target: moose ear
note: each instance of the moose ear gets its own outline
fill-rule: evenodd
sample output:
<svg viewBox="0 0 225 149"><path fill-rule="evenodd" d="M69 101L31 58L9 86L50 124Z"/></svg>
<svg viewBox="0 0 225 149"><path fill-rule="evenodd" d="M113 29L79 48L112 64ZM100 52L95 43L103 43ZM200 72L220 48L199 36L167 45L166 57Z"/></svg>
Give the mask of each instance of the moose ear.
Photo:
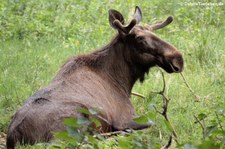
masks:
<svg viewBox="0 0 225 149"><path fill-rule="evenodd" d="M115 10L111 9L109 11L109 22L112 27L116 29L118 29L118 28L114 23L115 20L119 21L123 26L124 24L124 19L121 13Z"/></svg>
<svg viewBox="0 0 225 149"><path fill-rule="evenodd" d="M134 15L134 19L136 19L137 23L137 24L141 22L142 18L142 14L141 9L137 6L136 5Z"/></svg>

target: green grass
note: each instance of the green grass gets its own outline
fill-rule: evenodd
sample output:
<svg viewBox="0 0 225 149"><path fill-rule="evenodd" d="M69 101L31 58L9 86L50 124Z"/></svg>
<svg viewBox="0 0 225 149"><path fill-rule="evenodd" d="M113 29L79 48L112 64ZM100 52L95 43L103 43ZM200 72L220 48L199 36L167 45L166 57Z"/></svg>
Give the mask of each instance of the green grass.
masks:
<svg viewBox="0 0 225 149"><path fill-rule="evenodd" d="M39 89L47 85L54 76L64 62L70 57L77 54L89 52L108 43L115 33L110 27L108 21L108 9L113 8L119 10L124 16L127 21L131 16L137 4L142 8L143 14L143 24L153 23L158 19L164 19L169 15L175 16L174 22L167 27L156 32L158 36L168 41L174 45L183 53L185 60L185 69L183 73L187 81L196 94L203 98L197 103L194 96L185 85L180 74L165 74L166 84L166 94L171 100L169 104L168 115L172 124L176 130L181 144L186 144L188 143L196 145L204 142L201 127L196 121L194 117L200 114L206 114L208 118L204 119L206 127L216 125L219 129L218 120L221 120L225 124L225 97L224 93L225 89L225 22L224 24L225 16L224 1L222 6L188 6L187 3L176 0L172 2L166 2L162 0L142 1L131 0L125 1L66 1L56 0L49 2L42 0L32 1L25 0L21 1L3 1L0 5L0 116L0 132L6 132L12 115L26 100L30 96ZM156 113L152 105L155 105L160 111L162 103L162 98L151 91L161 91L163 85L161 75L158 68L153 68L142 85L139 81L134 87L133 91L143 94L146 98L145 100L132 96L132 101L138 114L142 114L148 112ZM161 115L157 114L153 121L157 125L143 133L140 136L149 143L156 144L160 144L159 131L162 133L164 145L167 141L170 133L165 124ZM110 140L101 146L110 144ZM172 147L176 148L178 147L175 142ZM219 119L216 116L215 112L219 114ZM36 148L43 148L43 146L36 146ZM211 135L208 140L213 140ZM220 2L212 1L216 3Z"/></svg>

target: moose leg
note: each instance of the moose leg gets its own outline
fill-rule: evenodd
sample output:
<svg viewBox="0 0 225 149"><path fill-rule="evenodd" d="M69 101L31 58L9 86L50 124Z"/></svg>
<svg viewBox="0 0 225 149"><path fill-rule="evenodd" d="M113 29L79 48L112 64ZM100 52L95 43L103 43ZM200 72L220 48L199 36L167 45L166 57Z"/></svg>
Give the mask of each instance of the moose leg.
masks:
<svg viewBox="0 0 225 149"><path fill-rule="evenodd" d="M140 124L136 122L132 121L128 123L128 125L127 123L125 127L119 127L113 126L113 131L123 130L121 131L125 130L130 129L136 130L139 130L151 127L152 125L152 123Z"/></svg>
<svg viewBox="0 0 225 149"><path fill-rule="evenodd" d="M133 121L132 121L129 123L128 124L126 129L140 130L143 129L148 128L153 125L151 124L153 123L141 124L137 123Z"/></svg>

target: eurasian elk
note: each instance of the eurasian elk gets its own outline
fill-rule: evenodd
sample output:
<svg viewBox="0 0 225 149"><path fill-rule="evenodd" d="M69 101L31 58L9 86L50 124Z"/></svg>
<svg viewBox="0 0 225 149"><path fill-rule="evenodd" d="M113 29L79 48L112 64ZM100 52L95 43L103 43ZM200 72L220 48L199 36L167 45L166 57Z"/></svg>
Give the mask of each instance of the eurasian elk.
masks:
<svg viewBox="0 0 225 149"><path fill-rule="evenodd" d="M165 27L173 21L173 17L169 16L166 21L149 26L142 26L138 24L142 19L142 14L140 8L136 7L133 19L126 27L121 13L115 10L109 10L109 24L119 32L111 41L108 45L90 54L76 56L70 59L64 64L55 77L48 86L36 92L15 114L9 127L7 137L7 148L14 148L17 142L24 144L33 144L37 142L49 142L53 137L51 132L64 131L66 127L63 122L64 118L73 117L80 118L86 116L75 109L80 107L85 108L95 108L100 109L99 113L108 122L101 121L102 125L99 129L103 132L113 131L117 130L134 129L134 130L148 128L152 124L139 124L133 121L135 114L134 109L130 100L131 91L134 84L137 80L144 81L144 77L151 67L158 66L162 68L169 73L183 71L183 61L182 54L172 45L156 36L152 31Z"/></svg>

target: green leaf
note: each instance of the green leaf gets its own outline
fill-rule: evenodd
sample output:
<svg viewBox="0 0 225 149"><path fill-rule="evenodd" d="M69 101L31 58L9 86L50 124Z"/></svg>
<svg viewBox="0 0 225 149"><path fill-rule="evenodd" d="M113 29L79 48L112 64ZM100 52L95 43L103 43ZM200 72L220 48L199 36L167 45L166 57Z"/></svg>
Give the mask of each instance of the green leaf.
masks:
<svg viewBox="0 0 225 149"><path fill-rule="evenodd" d="M122 138L118 140L118 147L124 149L131 148L131 143L133 142L131 142L127 139Z"/></svg>
<svg viewBox="0 0 225 149"><path fill-rule="evenodd" d="M62 139L68 137L68 132L66 131L62 131L60 132L56 132L54 133L57 138Z"/></svg>
<svg viewBox="0 0 225 149"><path fill-rule="evenodd" d="M77 124L82 125L90 125L91 124L90 120L89 120L86 118L80 118L77 120Z"/></svg>
<svg viewBox="0 0 225 149"><path fill-rule="evenodd" d="M143 145L141 142L134 140L131 141L138 147L143 147L144 143Z"/></svg>
<svg viewBox="0 0 225 149"><path fill-rule="evenodd" d="M87 110L89 111L89 113L93 115L97 115L99 110L91 108Z"/></svg>
<svg viewBox="0 0 225 149"><path fill-rule="evenodd" d="M156 116L156 112L155 112L151 111L153 112L148 112L147 114L148 118L152 120L153 118L154 120Z"/></svg>
<svg viewBox="0 0 225 149"><path fill-rule="evenodd" d="M172 132L173 130L172 126L171 125L168 121L164 119L164 122L168 130Z"/></svg>
<svg viewBox="0 0 225 149"><path fill-rule="evenodd" d="M151 122L151 119L154 119L156 115L155 113L149 112L145 114L133 119L134 121L140 124L145 124L150 123L154 124L152 120Z"/></svg>
<svg viewBox="0 0 225 149"><path fill-rule="evenodd" d="M133 119L134 121L140 124L144 124L148 122L148 118L144 115L140 116L136 118Z"/></svg>
<svg viewBox="0 0 225 149"><path fill-rule="evenodd" d="M100 127L101 125L100 121L94 117L90 117L90 119L89 117L90 121L94 123L96 127Z"/></svg>
<svg viewBox="0 0 225 149"><path fill-rule="evenodd" d="M79 127L81 126L77 124L77 118L68 118L64 120L64 124L68 125L66 126L75 127Z"/></svg>
<svg viewBox="0 0 225 149"><path fill-rule="evenodd" d="M201 143L203 144L198 145L198 149L220 149L221 148L220 144L215 144L217 143L213 140L208 140L203 142Z"/></svg>
<svg viewBox="0 0 225 149"><path fill-rule="evenodd" d="M207 116L206 114L202 113L201 112L198 116L198 118L200 121L205 119Z"/></svg>
<svg viewBox="0 0 225 149"><path fill-rule="evenodd" d="M150 122L151 121L147 118L149 117L145 115L141 115L143 116L140 116L136 118L133 119L134 121L140 124L145 124Z"/></svg>
<svg viewBox="0 0 225 149"><path fill-rule="evenodd" d="M68 132L66 131L63 131L59 132L55 132L54 134L56 138L63 140L70 143L74 143L74 139L73 138L68 136Z"/></svg>
<svg viewBox="0 0 225 149"><path fill-rule="evenodd" d="M212 125L214 126L210 126L206 127L206 133L204 137L208 137L217 127L217 125Z"/></svg>
<svg viewBox="0 0 225 149"><path fill-rule="evenodd" d="M91 135L88 134L87 137L88 137L88 141L91 143L94 148L98 148L98 142L99 140L95 138Z"/></svg>
<svg viewBox="0 0 225 149"><path fill-rule="evenodd" d="M81 142L79 141L81 140L83 135L79 130L75 128L69 127L68 129L67 127L68 136L72 138L77 142Z"/></svg>
<svg viewBox="0 0 225 149"><path fill-rule="evenodd" d="M85 114L89 115L90 113L88 109L84 108L76 108L76 110L84 114Z"/></svg>

